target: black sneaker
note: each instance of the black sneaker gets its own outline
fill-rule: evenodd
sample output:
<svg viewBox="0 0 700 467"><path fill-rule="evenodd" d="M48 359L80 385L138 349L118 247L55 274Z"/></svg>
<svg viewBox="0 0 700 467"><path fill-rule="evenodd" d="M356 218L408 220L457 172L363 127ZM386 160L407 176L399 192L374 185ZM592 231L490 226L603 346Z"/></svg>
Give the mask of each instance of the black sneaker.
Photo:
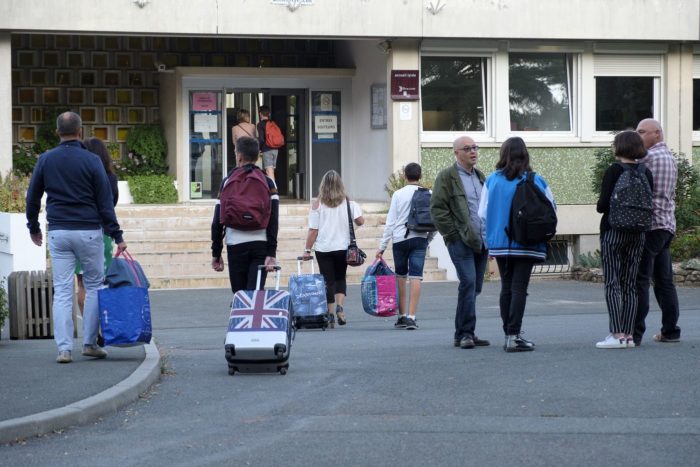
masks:
<svg viewBox="0 0 700 467"><path fill-rule="evenodd" d="M401 328L406 328L407 324L407 317L404 315L399 315L398 319L397 320L394 325L394 327L398 329Z"/></svg>
<svg viewBox="0 0 700 467"><path fill-rule="evenodd" d="M471 349L475 347L474 339L471 337L463 337L460 342L460 348L465 349Z"/></svg>
<svg viewBox="0 0 700 467"><path fill-rule="evenodd" d="M524 339L519 335L509 335L505 337L504 351L508 352L512 352L533 351L535 347L533 343Z"/></svg>
<svg viewBox="0 0 700 467"><path fill-rule="evenodd" d="M415 319L408 317L406 320L406 326L405 326L407 330L415 330L419 327L418 326L416 322Z"/></svg>

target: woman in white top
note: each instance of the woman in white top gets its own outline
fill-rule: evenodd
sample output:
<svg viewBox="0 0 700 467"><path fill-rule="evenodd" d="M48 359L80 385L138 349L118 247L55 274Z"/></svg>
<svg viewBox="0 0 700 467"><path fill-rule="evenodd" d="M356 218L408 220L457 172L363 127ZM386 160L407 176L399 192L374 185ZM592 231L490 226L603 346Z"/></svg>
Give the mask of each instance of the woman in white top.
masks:
<svg viewBox="0 0 700 467"><path fill-rule="evenodd" d="M237 114L238 123L232 127L232 139L235 148L236 141L242 137L249 137L257 140L258 138L256 127L251 121L250 113L244 109L240 109Z"/></svg>
<svg viewBox="0 0 700 467"><path fill-rule="evenodd" d="M305 261L310 259L312 247L314 247L320 271L326 283L326 296L328 304L330 327L334 328L336 315L339 325L346 325L346 317L344 313L343 306L346 293L346 274L347 270L346 251L350 241L348 210L348 202L355 225L360 226L364 223L360 206L355 202L349 200L345 192L344 185L340 176L336 171L330 170L323 177L320 184L318 199L314 200L309 215L309 227L303 256Z"/></svg>

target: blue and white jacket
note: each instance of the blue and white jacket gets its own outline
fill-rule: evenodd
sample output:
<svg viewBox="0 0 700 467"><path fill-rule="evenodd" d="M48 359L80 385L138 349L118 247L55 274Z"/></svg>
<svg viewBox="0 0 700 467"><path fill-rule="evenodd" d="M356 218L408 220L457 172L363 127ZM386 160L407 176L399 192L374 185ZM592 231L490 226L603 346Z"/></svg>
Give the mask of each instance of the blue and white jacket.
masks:
<svg viewBox="0 0 700 467"><path fill-rule="evenodd" d="M482 190L479 210L479 214L486 227L486 243L491 257L518 257L531 258L537 261L544 261L546 257L546 242L533 245L524 246L510 239L505 232L509 222L510 208L517 184L526 177L527 172L512 180L508 180L503 174L501 170L497 170L487 178ZM535 173L534 182L543 191L552 204L556 208L552 193L544 179Z"/></svg>

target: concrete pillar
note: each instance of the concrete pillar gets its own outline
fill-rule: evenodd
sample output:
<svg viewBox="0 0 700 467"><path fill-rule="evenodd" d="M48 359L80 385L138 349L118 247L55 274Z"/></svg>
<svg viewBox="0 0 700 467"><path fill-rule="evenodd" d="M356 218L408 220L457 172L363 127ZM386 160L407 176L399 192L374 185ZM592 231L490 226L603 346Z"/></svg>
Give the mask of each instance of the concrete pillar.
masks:
<svg viewBox="0 0 700 467"><path fill-rule="evenodd" d="M408 163L420 161L420 101L393 101L390 96L391 88L391 70L420 70L420 42L416 40L394 40L391 45L391 50L387 63L387 89L389 105L388 119L389 147L391 158L391 171L396 172ZM401 119L401 107L402 103L410 112L410 119Z"/></svg>
<svg viewBox="0 0 700 467"><path fill-rule="evenodd" d="M11 46L11 38L9 33L0 33L0 173L4 177L12 168L12 100L11 57L12 53Z"/></svg>
<svg viewBox="0 0 700 467"><path fill-rule="evenodd" d="M692 45L671 44L667 55L664 91L666 105L665 111L664 132L666 143L673 152L685 154L688 158L692 153L693 88L692 69L693 62Z"/></svg>

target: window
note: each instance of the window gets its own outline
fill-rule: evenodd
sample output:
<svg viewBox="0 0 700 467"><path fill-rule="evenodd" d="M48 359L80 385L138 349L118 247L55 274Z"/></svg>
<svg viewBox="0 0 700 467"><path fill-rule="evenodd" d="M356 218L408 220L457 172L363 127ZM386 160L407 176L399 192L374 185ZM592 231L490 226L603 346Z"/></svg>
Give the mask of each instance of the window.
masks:
<svg viewBox="0 0 700 467"><path fill-rule="evenodd" d="M423 131L486 131L486 87L487 59L479 57L445 57L423 56L421 62L421 95Z"/></svg>
<svg viewBox="0 0 700 467"><path fill-rule="evenodd" d="M595 108L591 113L595 118L593 129L608 138L610 132L636 128L639 121L645 118L661 118L659 111L662 107L660 90L664 56L656 54L632 54L628 55L616 54L595 54L593 60L593 70L595 85Z"/></svg>
<svg viewBox="0 0 700 467"><path fill-rule="evenodd" d="M700 79L696 78L693 81L693 131L700 131Z"/></svg>
<svg viewBox="0 0 700 467"><path fill-rule="evenodd" d="M544 54L538 53L510 53L509 58L509 89L510 127L511 131L572 131L572 114L570 102L570 95L572 87L573 63L571 54L557 53Z"/></svg>
<svg viewBox="0 0 700 467"><path fill-rule="evenodd" d="M639 121L645 118L653 117L654 101L654 77L596 77L595 81L596 87L596 131L619 131L630 128L634 129Z"/></svg>

